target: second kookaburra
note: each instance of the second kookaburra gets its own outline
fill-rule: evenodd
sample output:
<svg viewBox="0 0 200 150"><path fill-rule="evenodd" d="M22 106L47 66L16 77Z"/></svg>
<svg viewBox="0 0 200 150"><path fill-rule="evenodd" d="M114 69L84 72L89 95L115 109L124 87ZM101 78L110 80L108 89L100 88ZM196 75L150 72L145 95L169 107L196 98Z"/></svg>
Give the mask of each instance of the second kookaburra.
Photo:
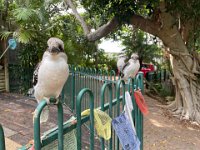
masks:
<svg viewBox="0 0 200 150"><path fill-rule="evenodd" d="M118 57L117 64L118 74L121 75L123 67L124 67L126 63L125 62L126 58L127 59L126 55L122 54L121 53Z"/></svg>
<svg viewBox="0 0 200 150"><path fill-rule="evenodd" d="M140 67L139 58L139 56L135 53L134 52L131 56L131 57L127 63L123 66L121 73L121 78L127 83L129 77L132 78L134 78L138 72Z"/></svg>
<svg viewBox="0 0 200 150"><path fill-rule="evenodd" d="M47 104L49 101L50 97L54 97L58 100L60 94L65 83L68 78L69 74L69 70L67 60L67 56L64 52L64 45L63 41L57 38L53 37L47 41L48 49L44 52L41 63L39 64L34 72L33 82L35 86L34 87L34 95L38 103L43 99L47 100ZM49 107L45 107L45 108L42 112L40 122L45 122L48 120L49 112Z"/></svg>

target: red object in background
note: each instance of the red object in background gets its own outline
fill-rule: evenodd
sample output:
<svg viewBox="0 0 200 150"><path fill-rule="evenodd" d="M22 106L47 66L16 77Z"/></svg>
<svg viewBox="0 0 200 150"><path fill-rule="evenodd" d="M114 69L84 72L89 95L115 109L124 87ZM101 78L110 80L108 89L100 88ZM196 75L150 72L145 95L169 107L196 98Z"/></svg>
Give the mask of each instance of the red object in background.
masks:
<svg viewBox="0 0 200 150"><path fill-rule="evenodd" d="M134 95L136 103L138 106L143 115L147 115L149 113L147 105L141 92L141 90L136 90L135 92L134 90Z"/></svg>
<svg viewBox="0 0 200 150"><path fill-rule="evenodd" d="M143 63L142 66L141 70L139 71L143 72L145 78L146 78L146 74L149 72L155 71L155 68L153 64L149 64Z"/></svg>

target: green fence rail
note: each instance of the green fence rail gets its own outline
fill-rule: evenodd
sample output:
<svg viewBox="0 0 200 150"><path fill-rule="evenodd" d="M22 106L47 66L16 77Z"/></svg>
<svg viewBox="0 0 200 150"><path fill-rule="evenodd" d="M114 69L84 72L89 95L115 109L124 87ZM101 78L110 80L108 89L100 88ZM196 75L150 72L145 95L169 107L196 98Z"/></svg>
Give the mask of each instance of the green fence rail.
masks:
<svg viewBox="0 0 200 150"><path fill-rule="evenodd" d="M100 109L108 114L112 118L116 117L124 110L125 100L125 91L130 91L134 109L132 112L133 122L135 126L137 135L141 143L140 149L143 150L143 116L137 106L133 94L133 90L140 88L144 93L143 78L143 74L139 73L135 79L129 79L128 84L126 84L116 76L114 71L109 72L101 70L97 70L89 68L82 68L78 67L70 66L70 75L67 82L64 87L61 95L62 95L61 103L58 103L57 107L58 109L58 127L52 129L48 131L41 137L40 132L40 115L42 111L47 104L44 100L40 102L36 109L36 113L34 117L34 142L35 150L50 150L48 149L54 150L58 149L61 150L65 149L76 150L76 149L80 150L84 148L84 142L89 143L89 149L94 150L96 145L100 145L100 149L104 150L105 148L111 150L117 150L121 149L118 137L116 135L114 130L112 129L111 139L107 141L97 136L97 135L94 129L94 114L93 109ZM76 114L75 117L63 123L63 109L62 104L69 106L74 113ZM87 109L90 109L90 116L81 117L81 112ZM84 141L82 137L87 136L81 133L85 130L89 132L87 141ZM26 147L22 147L21 150L29 149ZM51 101L53 104L53 99Z"/></svg>
<svg viewBox="0 0 200 150"><path fill-rule="evenodd" d="M142 79L143 80L142 74L139 74L135 80L130 78L128 86L123 82L125 81L119 80L114 83L117 86L113 86L111 82L107 82L103 84L102 88L100 88L100 103L99 107L95 107L96 100L94 94L91 89L87 88L82 89L76 96L76 116L73 121L68 121L63 124L63 129L61 126L62 120L59 116L58 123L58 128L53 129L42 139L40 139L40 130L39 117L42 110L45 106L47 102L43 101L38 105L37 110L37 114L34 120L34 132L35 148L36 150L45 149L60 149L58 150L66 149L70 146L68 141L72 141L74 147L75 144L74 149L80 150L84 148L82 142L83 144L83 136L82 132L83 126L88 126L89 138L88 136L89 149L94 150L95 145L97 144L95 140L96 134L94 130L94 113L93 111L95 108L107 112L111 118L117 117L123 111L123 107L125 104L125 92L127 88L131 92L138 88L143 89ZM143 149L143 117L134 100L133 94L131 94L134 107L134 109L132 113L133 119L135 126L137 135L141 142L141 150ZM101 149L119 150L121 147L118 139L115 133L112 129L112 136L109 141L105 141L101 138L99 138L99 141ZM81 112L88 108L91 110L90 116L85 117L81 117ZM62 111L59 111L63 107L58 107L58 115L62 117ZM72 135L72 131L75 135L75 142L73 142ZM88 105L83 107L86 103L85 100L88 102ZM117 91L114 94L113 91ZM62 106L61 104L58 105Z"/></svg>
<svg viewBox="0 0 200 150"><path fill-rule="evenodd" d="M165 68L164 70L160 70L156 71L148 72L146 76L146 80L149 82L154 82L154 83L158 82L162 82L165 81L170 78L170 74Z"/></svg>
<svg viewBox="0 0 200 150"><path fill-rule="evenodd" d="M94 106L97 107L99 106L100 100L100 90L104 83L107 82L112 82L112 83L116 82L118 78L113 70L109 72L104 70L98 70L90 68L85 68L70 66L70 74L68 80L63 89L62 96L62 101L68 106L75 112L75 105L76 107L75 101L77 96L81 89L86 87L92 90L93 93L95 97L95 101ZM83 104L83 109L85 106L86 108L88 103L84 103L86 104ZM113 86L115 86L114 83Z"/></svg>
<svg viewBox="0 0 200 150"><path fill-rule="evenodd" d="M5 150L5 139L3 129L1 123L0 125L0 150Z"/></svg>

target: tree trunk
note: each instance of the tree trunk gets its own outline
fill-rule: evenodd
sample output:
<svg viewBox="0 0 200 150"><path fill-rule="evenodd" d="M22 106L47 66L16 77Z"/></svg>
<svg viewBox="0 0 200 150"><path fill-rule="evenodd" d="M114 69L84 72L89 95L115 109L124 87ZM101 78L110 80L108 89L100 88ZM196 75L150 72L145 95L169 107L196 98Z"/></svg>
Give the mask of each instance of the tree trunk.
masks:
<svg viewBox="0 0 200 150"><path fill-rule="evenodd" d="M170 105L174 113L175 114L181 117L181 119L185 119L195 121L199 123L200 123L200 82L198 78L197 79L197 74L200 74L200 64L198 58L193 55L190 54L185 44L183 39L180 34L177 27L173 24L174 21L171 15L167 13L163 12L162 11L161 15L163 22L163 26L158 34L158 35L165 45L165 46L169 47L169 52L171 53L172 57L171 63L172 69L174 76L174 82L176 89L176 93L175 102L171 105Z"/></svg>
<svg viewBox="0 0 200 150"><path fill-rule="evenodd" d="M182 56L173 56L172 62L173 68L174 78L176 90L176 96L174 106L175 106L173 110L174 112L174 114L178 115L183 119L188 119L199 122L200 124L200 83L197 78L194 77L194 73L192 73L192 71L187 70L183 62L183 61L188 62L189 62L187 58L183 60L181 57Z"/></svg>

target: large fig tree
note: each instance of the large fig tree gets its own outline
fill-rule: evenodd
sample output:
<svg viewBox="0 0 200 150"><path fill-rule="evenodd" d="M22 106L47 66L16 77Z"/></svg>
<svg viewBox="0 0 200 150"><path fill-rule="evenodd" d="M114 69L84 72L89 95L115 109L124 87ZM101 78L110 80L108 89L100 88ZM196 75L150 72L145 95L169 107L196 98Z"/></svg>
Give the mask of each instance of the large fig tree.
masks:
<svg viewBox="0 0 200 150"><path fill-rule="evenodd" d="M134 28L138 28L155 36L160 38L165 46L167 51L171 54L171 64L174 76L173 80L176 88L176 94L175 101L170 106L175 114L184 119L195 121L200 123L200 55L198 52L199 45L200 9L200 1L190 0L184 0L180 1L172 0L159 0L155 1L151 0L145 0L141 1L137 0L81 0L79 1L65 0L66 8L70 7L77 20L79 21L84 31L86 38L90 41L95 41L112 33L120 29L121 25L129 25ZM79 14L76 8L76 6L81 4L94 22L87 22L84 17ZM91 33L91 29L96 29Z"/></svg>

